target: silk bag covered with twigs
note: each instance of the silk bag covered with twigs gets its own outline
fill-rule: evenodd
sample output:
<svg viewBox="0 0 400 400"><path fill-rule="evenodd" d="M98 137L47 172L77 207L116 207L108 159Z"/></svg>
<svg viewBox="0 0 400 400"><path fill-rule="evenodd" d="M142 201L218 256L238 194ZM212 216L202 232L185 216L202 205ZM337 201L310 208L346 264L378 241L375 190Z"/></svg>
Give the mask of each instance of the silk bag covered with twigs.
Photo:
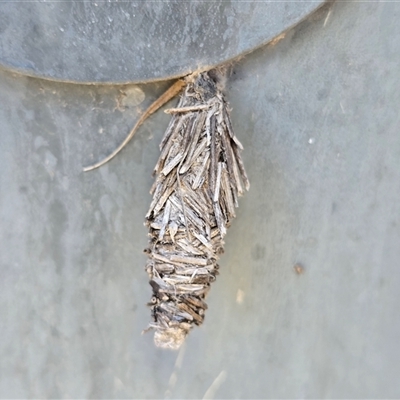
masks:
<svg viewBox="0 0 400 400"><path fill-rule="evenodd" d="M223 251L225 234L235 214L239 196L249 189L249 182L240 155L242 146L233 133L228 106L221 89L224 73L216 69L188 77L186 87L177 107L166 111L173 115L160 146L161 154L154 171L156 178L151 191L153 199L146 217L146 224L149 228L150 245L146 251L149 257L146 267L153 290L153 296L150 303L153 321L148 328L155 330L154 342L157 346L174 349L179 348L191 328L202 323L207 306L204 299L218 272L217 260Z"/></svg>

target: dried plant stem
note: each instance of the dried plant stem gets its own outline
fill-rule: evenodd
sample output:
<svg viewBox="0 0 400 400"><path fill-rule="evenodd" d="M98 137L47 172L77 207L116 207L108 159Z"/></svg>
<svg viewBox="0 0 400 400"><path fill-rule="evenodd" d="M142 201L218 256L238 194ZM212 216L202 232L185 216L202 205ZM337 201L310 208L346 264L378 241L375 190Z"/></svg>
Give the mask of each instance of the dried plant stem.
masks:
<svg viewBox="0 0 400 400"><path fill-rule="evenodd" d="M179 93L186 84L185 80L180 79L173 84L169 89L154 102L147 109L142 115L136 123L128 135L124 140L111 154L101 161L93 165L83 168L84 172L90 171L100 167L105 164L116 156L129 142L133 137L138 129L141 125L147 118Z"/></svg>

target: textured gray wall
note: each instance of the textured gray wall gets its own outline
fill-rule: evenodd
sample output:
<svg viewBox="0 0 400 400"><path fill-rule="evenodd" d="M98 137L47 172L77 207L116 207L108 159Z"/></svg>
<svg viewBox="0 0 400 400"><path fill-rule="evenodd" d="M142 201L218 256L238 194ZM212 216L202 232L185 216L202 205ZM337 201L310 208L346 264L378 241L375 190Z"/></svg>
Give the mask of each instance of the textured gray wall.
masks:
<svg viewBox="0 0 400 400"><path fill-rule="evenodd" d="M200 67L216 65L236 57L268 42L283 31L296 24L321 5L325 0L285 2L212 0L214 1L180 0L146 1L141 0L117 1L34 1L3 1L0 10L0 65L31 75L56 80L82 82L93 82L134 83L166 79L190 73Z"/></svg>
<svg viewBox="0 0 400 400"><path fill-rule="evenodd" d="M154 348L151 335L140 336L150 317L145 305L151 292L144 269L146 230L142 224L150 200L151 172L158 155L158 145L169 118L159 112L147 121L130 145L113 161L98 171L82 174L81 167L106 155L123 139L137 116L168 84L150 84L143 86L90 86L56 83L0 71L0 286L0 397L5 398L45 397L50 398L286 398L400 398L398 375L400 368L399 321L400 285L400 142L399 138L400 76L400 6L395 3L362 3L340 2L325 6L287 34L279 43L256 51L237 64L227 86L235 131L245 147L244 158L253 187L242 200L237 219L228 233L226 251L221 260L221 273L210 292L205 325L192 332L180 354ZM306 271L298 276L292 267L299 261Z"/></svg>

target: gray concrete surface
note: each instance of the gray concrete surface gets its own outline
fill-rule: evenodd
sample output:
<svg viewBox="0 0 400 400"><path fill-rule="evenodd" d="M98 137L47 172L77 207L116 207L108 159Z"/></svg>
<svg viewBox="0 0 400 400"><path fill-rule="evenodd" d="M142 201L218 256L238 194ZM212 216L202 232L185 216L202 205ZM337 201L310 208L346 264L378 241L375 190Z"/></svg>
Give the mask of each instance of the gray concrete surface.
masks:
<svg viewBox="0 0 400 400"><path fill-rule="evenodd" d="M324 0L285 2L212 0L208 1L187 0L149 1L138 0L122 1L33 1L2 2L0 9L0 65L29 75L62 81L130 83L166 79L187 74L201 67L214 66L248 52L266 43L304 18L322 4Z"/></svg>
<svg viewBox="0 0 400 400"><path fill-rule="evenodd" d="M90 86L56 83L0 71L0 285L0 398L19 398L400 398L398 375L400 368L399 321L400 285L400 142L399 138L400 74L400 6L395 3L338 2L324 7L287 34L280 42L257 51L238 62L227 86L235 131L245 147L244 158L253 187L242 200L237 219L228 233L226 251L221 260L221 272L208 297L209 307L204 325L192 333L180 354L153 347L151 335L140 336L150 317L145 305L151 292L143 266L146 229L141 225L150 200L151 172L158 156L157 147L169 118L161 112L151 117L128 147L116 159L98 171L82 174L81 167L106 155L123 139L140 111L169 84ZM300 276L292 268L297 261L305 267Z"/></svg>

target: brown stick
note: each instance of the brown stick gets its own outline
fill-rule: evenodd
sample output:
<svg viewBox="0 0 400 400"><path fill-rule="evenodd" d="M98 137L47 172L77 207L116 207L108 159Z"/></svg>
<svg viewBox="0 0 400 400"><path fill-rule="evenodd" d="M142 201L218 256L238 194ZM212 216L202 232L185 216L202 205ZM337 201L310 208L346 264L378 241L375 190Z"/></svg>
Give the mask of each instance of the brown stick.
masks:
<svg viewBox="0 0 400 400"><path fill-rule="evenodd" d="M100 167L109 161L117 155L129 142L135 134L137 130L140 126L147 118L179 93L186 84L185 80L181 79L177 81L165 92L154 102L149 106L136 123L128 135L118 148L114 150L111 154L101 161L93 165L83 168L84 172L90 171Z"/></svg>

